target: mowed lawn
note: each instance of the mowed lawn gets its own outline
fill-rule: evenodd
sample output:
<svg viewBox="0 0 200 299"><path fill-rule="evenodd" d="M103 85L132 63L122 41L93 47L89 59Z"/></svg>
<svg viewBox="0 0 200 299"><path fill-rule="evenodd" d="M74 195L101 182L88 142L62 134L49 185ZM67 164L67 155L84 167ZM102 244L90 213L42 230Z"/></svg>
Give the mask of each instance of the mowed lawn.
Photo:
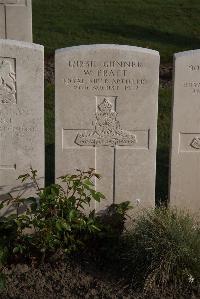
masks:
<svg viewBox="0 0 200 299"><path fill-rule="evenodd" d="M54 55L55 49L71 46L85 44L105 43L124 44L144 47L154 49L160 52L162 65L171 65L173 60L173 53L181 51L200 48L200 0L81 0L33 0L33 24L34 42L45 45L45 53L46 57ZM157 200L167 198L168 176L169 139L171 110L171 102L172 92L170 87L160 88L159 101L158 144L157 175ZM47 167L46 171L47 183L53 180L54 174L54 86L45 83L45 90L46 150L46 161Z"/></svg>
<svg viewBox="0 0 200 299"><path fill-rule="evenodd" d="M33 14L34 42L44 44L48 53L53 53L56 48L83 44L100 43L115 43L141 46L158 50L161 54L162 62L171 62L171 57L174 52L200 47L200 0L99 0L33 0Z"/></svg>

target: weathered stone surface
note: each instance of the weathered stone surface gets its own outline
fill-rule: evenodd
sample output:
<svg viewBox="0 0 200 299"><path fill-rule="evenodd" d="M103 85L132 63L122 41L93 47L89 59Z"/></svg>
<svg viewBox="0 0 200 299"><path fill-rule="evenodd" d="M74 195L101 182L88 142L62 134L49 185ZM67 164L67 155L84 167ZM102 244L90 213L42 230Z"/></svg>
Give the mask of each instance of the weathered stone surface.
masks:
<svg viewBox="0 0 200 299"><path fill-rule="evenodd" d="M99 210L114 202L118 203L129 199L133 204L137 203L144 207L154 206L155 188L156 154L156 135L159 65L159 54L155 51L130 46L108 45L91 45L61 49L56 52L56 127L56 177L73 171L77 168L82 169L95 168L102 176L102 181L96 181L96 188L106 195L107 200L100 205L95 207Z"/></svg>
<svg viewBox="0 0 200 299"><path fill-rule="evenodd" d="M41 186L43 185L44 177L44 86L43 88L44 66L43 47L38 45L21 42L6 40L0 40L0 199L4 195L9 192L16 194L23 192L23 190L28 190L27 194L32 193L31 186L23 185L18 181L16 181L19 175L23 174L30 170L30 166L38 170Z"/></svg>
<svg viewBox="0 0 200 299"><path fill-rule="evenodd" d="M32 4L31 0L0 0L0 38L3 39L9 39L30 42L32 42Z"/></svg>
<svg viewBox="0 0 200 299"><path fill-rule="evenodd" d="M200 50L194 50L175 54L174 65L174 88L173 111L172 141L171 158L170 189L170 200L171 206L175 206L179 208L190 210L192 212L197 212L200 208L200 128L200 58Z"/></svg>

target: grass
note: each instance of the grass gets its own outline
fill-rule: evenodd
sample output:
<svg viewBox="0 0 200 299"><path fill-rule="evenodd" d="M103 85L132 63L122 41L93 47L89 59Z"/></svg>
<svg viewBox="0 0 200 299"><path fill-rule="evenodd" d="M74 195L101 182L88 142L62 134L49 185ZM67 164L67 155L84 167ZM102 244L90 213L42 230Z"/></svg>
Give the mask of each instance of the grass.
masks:
<svg viewBox="0 0 200 299"><path fill-rule="evenodd" d="M33 24L34 42L44 44L46 57L54 55L55 49L71 46L84 44L105 43L126 44L156 49L161 53L161 64L172 64L172 55L176 52L200 48L200 26L198 26L200 13L200 4L199 0L117 0L41 0L33 0ZM161 88L159 96L158 142L157 165L157 184L156 195L158 203L167 199L168 180L169 148L170 117L171 103L171 88ZM46 141L46 183L53 182L54 176L54 86L46 84L45 91L46 105L45 103Z"/></svg>
<svg viewBox="0 0 200 299"><path fill-rule="evenodd" d="M191 293L197 292L200 284L200 227L195 218L183 211L160 209L146 212L136 220L132 229L125 236L124 242L125 246L122 244L121 259L124 263L124 270L133 280L133 284L141 284L145 292L151 295L157 294L157 298L184 298L180 295L187 294L186 298L200 298L198 297L191 297Z"/></svg>
<svg viewBox="0 0 200 299"><path fill-rule="evenodd" d="M200 5L199 0L132 0L55 0L33 0L33 23L34 41L45 45L47 53L52 54L56 48L83 44L106 43L112 43L134 45L156 49L161 53L162 62L171 62L172 56L174 52L200 47L200 29L199 25Z"/></svg>

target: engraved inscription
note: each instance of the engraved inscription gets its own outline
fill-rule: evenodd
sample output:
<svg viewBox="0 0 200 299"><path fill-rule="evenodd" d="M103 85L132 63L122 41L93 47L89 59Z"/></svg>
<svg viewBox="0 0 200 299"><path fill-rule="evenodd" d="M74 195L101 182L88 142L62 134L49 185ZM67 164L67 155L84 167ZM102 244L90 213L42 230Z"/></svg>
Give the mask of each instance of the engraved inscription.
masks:
<svg viewBox="0 0 200 299"><path fill-rule="evenodd" d="M96 68L102 66L105 68L110 68L108 67L115 68L113 67L127 68L125 67L134 68L141 68L143 67L143 63L138 61L128 61L120 60L104 61L103 63L95 61L85 60L73 60L68 61L69 68L87 68L94 67Z"/></svg>
<svg viewBox="0 0 200 299"><path fill-rule="evenodd" d="M136 135L129 132L121 129L119 121L117 119L117 113L112 108L112 104L105 97L101 104L98 105L98 110L95 116L94 128L95 129L91 132L78 133L75 142L77 145L84 146L117 146L115 145L122 146L129 146L137 143L137 139Z"/></svg>
<svg viewBox="0 0 200 299"><path fill-rule="evenodd" d="M11 59L4 58L6 59L0 59L0 104L14 104L17 102L16 95L16 73L14 69L15 65L15 62L13 58L11 63Z"/></svg>
<svg viewBox="0 0 200 299"><path fill-rule="evenodd" d="M35 145L34 143L37 138L39 131L39 127L41 122L40 118L31 117L31 113L29 109L24 107L24 108L19 107L13 105L5 106L3 105L0 111L0 138L1 148L3 145L6 149L7 143L12 143L11 147L17 147L25 153L33 151Z"/></svg>
<svg viewBox="0 0 200 299"><path fill-rule="evenodd" d="M195 137L192 141L190 145L192 146L190 147L193 147L195 149L200 150L200 137Z"/></svg>
<svg viewBox="0 0 200 299"><path fill-rule="evenodd" d="M192 81L185 81L183 84L184 88L187 88L185 89L190 90L193 95L200 95L200 81L190 80ZM199 72L200 70L200 66L199 64L195 64L195 65L192 64L187 66L188 70L193 73L195 72Z"/></svg>
<svg viewBox="0 0 200 299"><path fill-rule="evenodd" d="M192 71L200 71L200 65L189 65L189 69Z"/></svg>
<svg viewBox="0 0 200 299"><path fill-rule="evenodd" d="M190 90L193 95L200 95L200 82L195 82L189 81L191 82L184 82L184 88L186 88Z"/></svg>
<svg viewBox="0 0 200 299"><path fill-rule="evenodd" d="M63 82L67 88L76 90L99 91L117 91L121 90L126 91L136 91L146 86L149 81L142 75L136 75L136 71L144 68L144 64L140 61L123 61L119 60L103 61L76 60L70 60L66 62L69 72L70 76L63 78ZM79 74L77 77L77 70L79 70Z"/></svg>

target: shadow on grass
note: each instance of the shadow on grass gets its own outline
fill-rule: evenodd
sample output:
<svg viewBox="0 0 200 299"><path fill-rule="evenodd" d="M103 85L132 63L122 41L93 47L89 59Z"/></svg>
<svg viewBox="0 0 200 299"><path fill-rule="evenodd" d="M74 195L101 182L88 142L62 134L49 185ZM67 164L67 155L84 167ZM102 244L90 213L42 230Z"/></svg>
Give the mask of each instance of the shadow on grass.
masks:
<svg viewBox="0 0 200 299"><path fill-rule="evenodd" d="M156 185L156 203L158 206L163 205L165 205L166 207L168 200L168 192L169 172L169 149L167 148L158 149L157 154L157 166Z"/></svg>
<svg viewBox="0 0 200 299"><path fill-rule="evenodd" d="M45 84L45 185L47 186L53 183L54 183L55 179L55 103L54 92L55 92L53 84Z"/></svg>
<svg viewBox="0 0 200 299"><path fill-rule="evenodd" d="M188 34L183 34L170 32L166 32L158 30L158 29L141 26L136 25L118 24L113 24L109 26L106 24L92 24L92 30L94 31L108 33L115 35L119 37L120 36L127 38L136 40L137 39L140 41L145 41L148 46L148 42L177 46L175 47L179 48L200 48L200 37L195 37ZM86 30L91 30L91 24L88 24Z"/></svg>
<svg viewBox="0 0 200 299"><path fill-rule="evenodd" d="M55 179L55 170L54 172L55 166L55 144L46 144L45 149L45 185L47 186L53 183L54 183Z"/></svg>

